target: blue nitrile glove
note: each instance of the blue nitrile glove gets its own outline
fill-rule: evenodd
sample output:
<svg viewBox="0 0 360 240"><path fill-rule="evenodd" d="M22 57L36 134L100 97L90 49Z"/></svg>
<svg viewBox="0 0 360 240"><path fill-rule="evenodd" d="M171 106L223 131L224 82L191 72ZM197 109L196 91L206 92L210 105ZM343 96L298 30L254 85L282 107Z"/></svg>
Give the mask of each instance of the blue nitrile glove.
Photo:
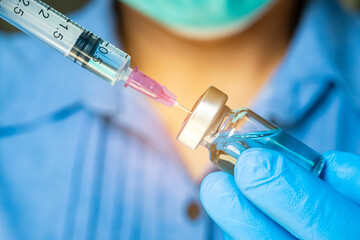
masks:
<svg viewBox="0 0 360 240"><path fill-rule="evenodd" d="M324 156L326 160L326 164L320 179L287 159L278 152L264 149L250 149L243 152L237 162L235 168L234 177L224 172L210 173L204 180L201 187L200 195L202 203L207 212L224 232L226 237L237 239L291 239L295 238L308 239L360 239L360 155L338 152L327 152Z"/></svg>

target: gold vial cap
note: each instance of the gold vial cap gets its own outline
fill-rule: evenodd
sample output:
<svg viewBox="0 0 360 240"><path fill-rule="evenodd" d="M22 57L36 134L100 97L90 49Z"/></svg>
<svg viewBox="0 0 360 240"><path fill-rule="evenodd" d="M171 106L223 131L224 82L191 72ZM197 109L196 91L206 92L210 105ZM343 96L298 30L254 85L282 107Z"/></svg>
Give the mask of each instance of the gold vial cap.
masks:
<svg viewBox="0 0 360 240"><path fill-rule="evenodd" d="M208 133L210 129L213 129L215 124L224 111L225 107L227 110L226 103L228 96L218 89L212 86L210 86L207 90L198 100L185 120L177 136L177 140L194 151Z"/></svg>

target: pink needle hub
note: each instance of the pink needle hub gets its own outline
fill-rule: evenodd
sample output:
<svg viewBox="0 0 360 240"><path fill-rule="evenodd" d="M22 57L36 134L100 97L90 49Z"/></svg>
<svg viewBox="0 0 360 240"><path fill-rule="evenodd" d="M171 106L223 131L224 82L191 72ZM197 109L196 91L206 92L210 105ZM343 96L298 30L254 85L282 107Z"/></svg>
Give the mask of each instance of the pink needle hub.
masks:
<svg viewBox="0 0 360 240"><path fill-rule="evenodd" d="M154 80L138 70L138 67L135 67L130 75L128 79L125 83L125 87L129 86L139 92L142 93L147 96L158 102L170 107L177 105L177 97L164 86Z"/></svg>

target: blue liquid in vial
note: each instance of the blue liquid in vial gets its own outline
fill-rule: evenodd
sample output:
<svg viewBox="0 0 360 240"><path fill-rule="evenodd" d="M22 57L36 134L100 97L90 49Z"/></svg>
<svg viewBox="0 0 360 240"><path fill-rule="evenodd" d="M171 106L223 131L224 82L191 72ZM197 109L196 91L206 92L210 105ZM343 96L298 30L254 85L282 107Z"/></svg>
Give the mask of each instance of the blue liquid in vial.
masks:
<svg viewBox="0 0 360 240"><path fill-rule="evenodd" d="M318 176L320 173L324 165L324 161L323 156L300 141L280 129L272 129L267 131L255 132L249 132L245 133L225 131L218 134L210 145L209 148L211 161L221 169L233 175L234 173L234 166L242 151L243 151L249 148L265 148L275 150L283 154L284 156Z"/></svg>

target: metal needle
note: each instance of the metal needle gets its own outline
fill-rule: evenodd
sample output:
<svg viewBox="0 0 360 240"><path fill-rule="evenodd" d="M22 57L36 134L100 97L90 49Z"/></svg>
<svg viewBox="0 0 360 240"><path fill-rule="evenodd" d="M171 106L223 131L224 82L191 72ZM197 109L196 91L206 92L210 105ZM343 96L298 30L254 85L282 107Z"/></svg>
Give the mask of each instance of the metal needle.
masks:
<svg viewBox="0 0 360 240"><path fill-rule="evenodd" d="M176 103L176 107L177 106L183 110L189 113L191 113L191 111L190 111L178 103Z"/></svg>

